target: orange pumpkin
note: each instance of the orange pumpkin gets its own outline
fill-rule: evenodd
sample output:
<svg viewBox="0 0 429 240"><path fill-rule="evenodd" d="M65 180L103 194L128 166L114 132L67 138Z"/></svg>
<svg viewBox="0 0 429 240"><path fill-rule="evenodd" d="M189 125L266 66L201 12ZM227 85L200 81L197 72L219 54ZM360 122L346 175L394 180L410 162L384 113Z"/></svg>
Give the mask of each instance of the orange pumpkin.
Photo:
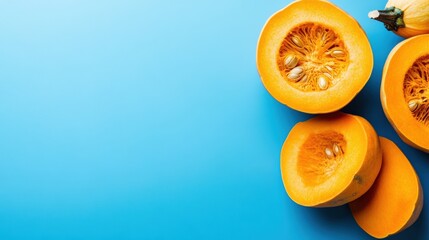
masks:
<svg viewBox="0 0 429 240"><path fill-rule="evenodd" d="M369 79L373 66L373 57L371 48L365 33L355 19L330 2L321 0L301 0L292 3L269 18L261 32L257 47L257 67L262 81L265 87L272 96L280 102L296 110L308 113L329 113L340 109L350 102L364 86Z"/></svg>
<svg viewBox="0 0 429 240"><path fill-rule="evenodd" d="M387 59L384 67L380 92L382 107L387 118L403 141L416 148L429 152L429 142L426 137L429 136L429 71L429 34L425 34L410 38L400 43L392 50Z"/></svg>
<svg viewBox="0 0 429 240"><path fill-rule="evenodd" d="M293 127L283 145L281 152L281 170L284 186L291 199L301 205L315 207L331 207L345 204L359 197L367 191L373 183L379 171L381 164L381 150L379 144L379 139L375 131L368 121L361 117L339 112L326 115L318 116L306 121L298 123Z"/></svg>

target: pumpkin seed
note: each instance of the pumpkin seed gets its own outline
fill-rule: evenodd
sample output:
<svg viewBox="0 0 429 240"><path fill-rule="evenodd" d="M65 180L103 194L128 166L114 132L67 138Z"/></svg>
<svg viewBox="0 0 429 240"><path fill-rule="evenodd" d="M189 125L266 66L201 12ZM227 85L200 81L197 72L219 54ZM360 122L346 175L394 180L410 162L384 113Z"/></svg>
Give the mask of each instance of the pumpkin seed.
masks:
<svg viewBox="0 0 429 240"><path fill-rule="evenodd" d="M303 73L303 68L298 66L298 67L293 68L290 72L290 73L301 74Z"/></svg>
<svg viewBox="0 0 429 240"><path fill-rule="evenodd" d="M335 50L333 51L332 51L330 55L333 57L338 58L344 57L345 55L344 51L340 50Z"/></svg>
<svg viewBox="0 0 429 240"><path fill-rule="evenodd" d="M295 82L299 81L299 80L301 77L301 75L293 73L289 73L288 76L289 80L291 80Z"/></svg>
<svg viewBox="0 0 429 240"><path fill-rule="evenodd" d="M340 146L336 143L334 143L333 146L333 151L335 155L339 155L341 152L342 151Z"/></svg>
<svg viewBox="0 0 429 240"><path fill-rule="evenodd" d="M330 148L325 148L324 152L325 150L325 155L329 158L333 158L334 156L334 154Z"/></svg>
<svg viewBox="0 0 429 240"><path fill-rule="evenodd" d="M332 75L328 73L325 72L324 75L330 79L333 79Z"/></svg>
<svg viewBox="0 0 429 240"><path fill-rule="evenodd" d="M414 112L419 106L420 105L419 100L413 99L414 100L410 100L408 103L408 106L410 110L410 111Z"/></svg>
<svg viewBox="0 0 429 240"><path fill-rule="evenodd" d="M329 71L333 71L333 70L330 66L326 65L325 68Z"/></svg>
<svg viewBox="0 0 429 240"><path fill-rule="evenodd" d="M292 36L292 38L291 38L294 44L299 47L303 47L304 45L301 39L297 36Z"/></svg>
<svg viewBox="0 0 429 240"><path fill-rule="evenodd" d="M322 90L326 90L328 87L328 83L325 77L321 76L317 79L317 84L320 89Z"/></svg>
<svg viewBox="0 0 429 240"><path fill-rule="evenodd" d="M291 69L295 67L298 63L298 58L296 56L292 55L287 55L289 56L285 57L284 61L284 65L289 69Z"/></svg>
<svg viewBox="0 0 429 240"><path fill-rule="evenodd" d="M289 79L295 82L299 81L303 76L304 75L303 73L304 69L303 68L298 66L298 67L293 68L289 73L288 76Z"/></svg>

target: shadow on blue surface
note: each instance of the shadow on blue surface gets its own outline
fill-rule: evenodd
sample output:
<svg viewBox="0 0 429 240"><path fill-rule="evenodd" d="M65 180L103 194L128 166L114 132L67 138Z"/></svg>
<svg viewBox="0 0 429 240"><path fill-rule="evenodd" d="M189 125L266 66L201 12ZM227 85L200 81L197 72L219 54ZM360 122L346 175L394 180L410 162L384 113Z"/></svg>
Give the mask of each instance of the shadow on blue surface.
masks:
<svg viewBox="0 0 429 240"><path fill-rule="evenodd" d="M312 217L315 221L321 223L319 227L330 228L351 228L350 219L354 220L351 213L350 208L346 205L332 208L322 208L310 209L312 213ZM424 207L419 218L412 226L401 232L392 236L388 237L388 239L407 240L411 239L418 240L423 239L427 239L427 233L424 231L427 227L427 222L426 211ZM370 235L366 234L356 223L354 223L355 227L360 229L360 235L349 236L352 239L373 239ZM355 233L358 231L354 231L354 235Z"/></svg>

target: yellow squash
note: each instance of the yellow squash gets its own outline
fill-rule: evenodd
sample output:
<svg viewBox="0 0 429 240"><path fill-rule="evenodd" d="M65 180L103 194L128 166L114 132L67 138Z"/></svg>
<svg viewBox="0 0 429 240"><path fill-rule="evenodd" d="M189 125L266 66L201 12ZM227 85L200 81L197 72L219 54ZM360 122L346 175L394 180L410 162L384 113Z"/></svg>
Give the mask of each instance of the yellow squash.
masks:
<svg viewBox="0 0 429 240"><path fill-rule="evenodd" d="M376 10L372 11L367 15L371 18L383 22L387 30L392 31L398 35L406 38L418 35L429 33L429 0L389 0L384 10Z"/></svg>

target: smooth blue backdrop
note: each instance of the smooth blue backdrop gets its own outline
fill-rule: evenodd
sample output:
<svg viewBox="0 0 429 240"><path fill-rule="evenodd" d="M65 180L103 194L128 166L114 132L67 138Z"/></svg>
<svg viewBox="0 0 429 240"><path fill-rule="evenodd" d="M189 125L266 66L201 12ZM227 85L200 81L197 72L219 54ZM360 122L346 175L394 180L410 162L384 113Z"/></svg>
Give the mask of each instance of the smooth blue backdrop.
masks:
<svg viewBox="0 0 429 240"><path fill-rule="evenodd" d="M283 189L279 167L279 154L282 143L293 125L310 117L279 104L266 91L260 81L255 65L255 49L260 30L271 14L288 4L289 0L262 1L226 0L208 1L186 0L140 1L136 0L98 1L93 0L31 1L0 1L0 239L319 239L371 239L355 223L348 208L314 209L301 207L292 202ZM413 149L401 142L383 114L379 99L379 87L383 64L389 52L401 39L367 18L367 11L384 7L385 1L362 1L332 0L357 19L367 33L373 48L375 63L372 76L365 88L343 111L365 116L381 135L391 138L402 148L418 172L425 191L429 192L428 155ZM428 212L425 207L421 216L414 226L392 239L429 238Z"/></svg>

